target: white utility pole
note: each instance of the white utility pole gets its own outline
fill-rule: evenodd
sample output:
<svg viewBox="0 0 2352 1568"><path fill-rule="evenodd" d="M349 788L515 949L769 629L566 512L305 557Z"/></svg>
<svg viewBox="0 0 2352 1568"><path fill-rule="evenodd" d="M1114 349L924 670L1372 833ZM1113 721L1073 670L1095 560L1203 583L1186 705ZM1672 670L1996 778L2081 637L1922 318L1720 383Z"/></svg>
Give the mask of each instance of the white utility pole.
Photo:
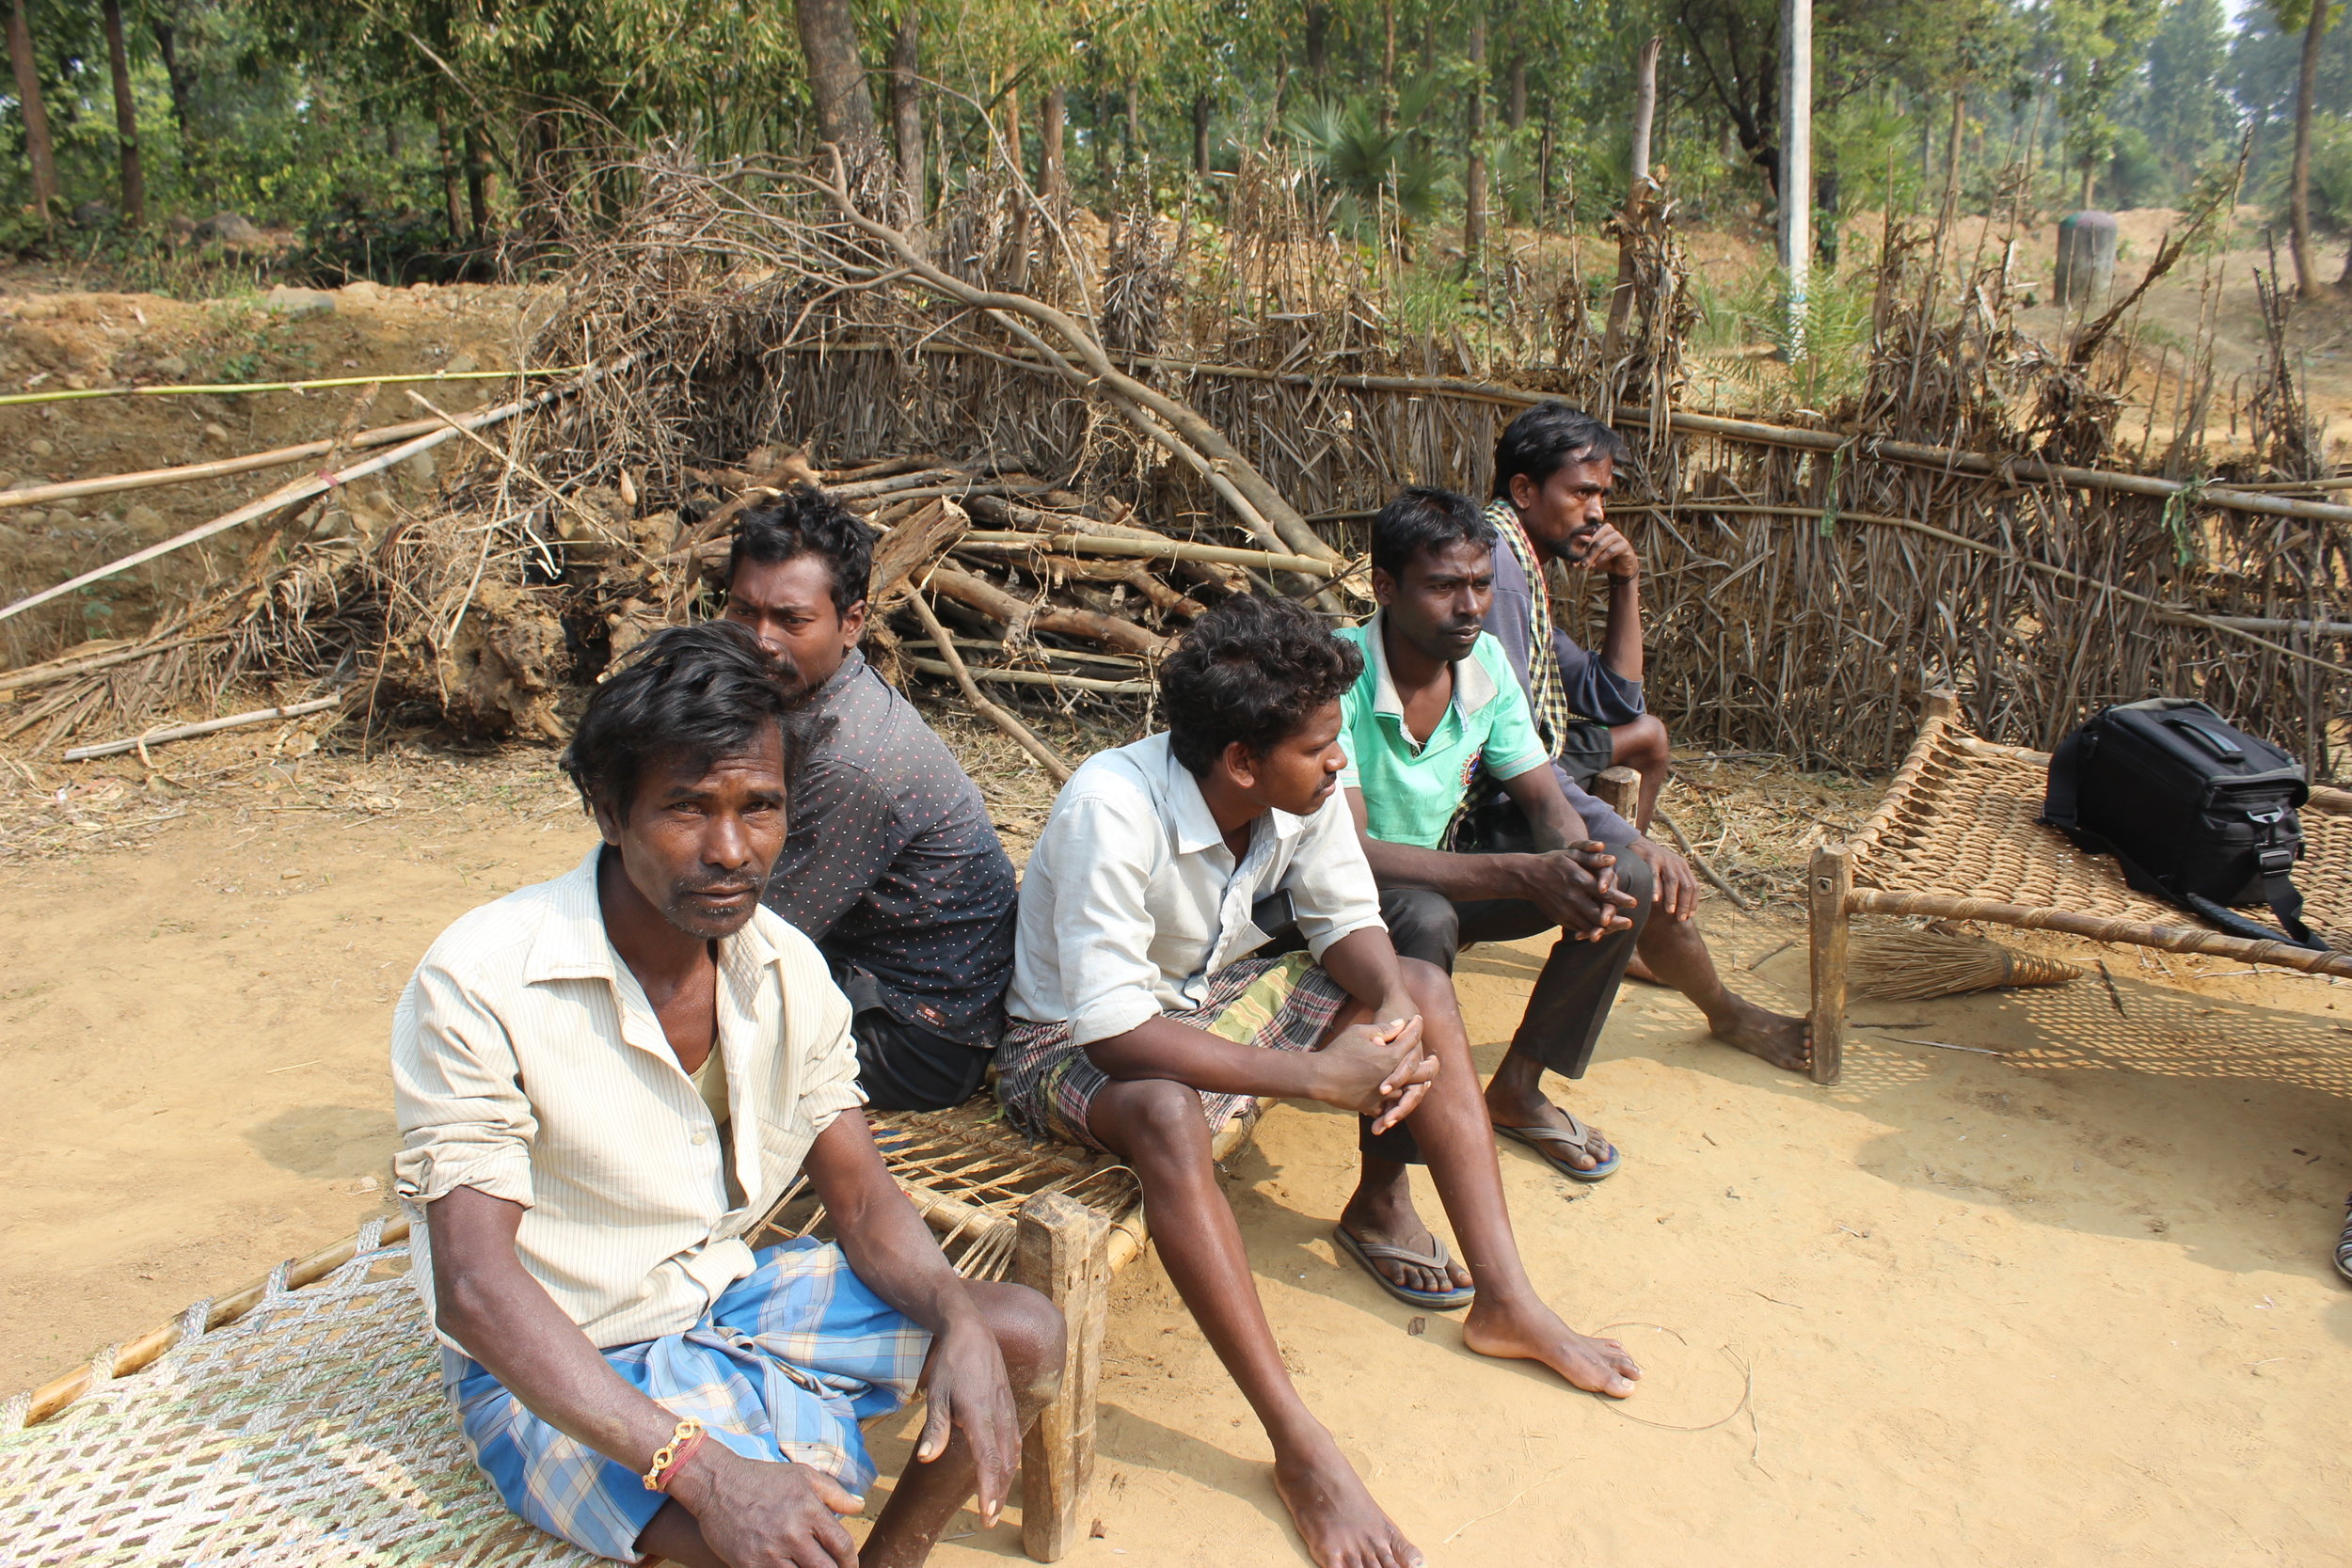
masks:
<svg viewBox="0 0 2352 1568"><path fill-rule="evenodd" d="M1779 257L1788 279L1789 356L1794 358L1803 353L1812 236L1812 102L1813 0L1781 0L1782 100L1779 234Z"/></svg>

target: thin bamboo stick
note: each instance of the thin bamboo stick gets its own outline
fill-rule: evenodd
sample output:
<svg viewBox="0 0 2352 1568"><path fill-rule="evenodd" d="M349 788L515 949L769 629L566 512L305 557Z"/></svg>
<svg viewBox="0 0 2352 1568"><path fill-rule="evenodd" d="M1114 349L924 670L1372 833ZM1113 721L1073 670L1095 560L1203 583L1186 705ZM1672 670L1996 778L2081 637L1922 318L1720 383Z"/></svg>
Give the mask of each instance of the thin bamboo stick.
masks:
<svg viewBox="0 0 2352 1568"><path fill-rule="evenodd" d="M226 632L207 632L160 640L79 659L31 667L0 675L0 692L15 691L103 670L192 644L225 639Z"/></svg>
<svg viewBox="0 0 2352 1568"><path fill-rule="evenodd" d="M214 462L114 475L0 492L0 509L15 508L96 495L117 493L196 482L288 465L326 454L338 449L365 450L410 438L439 427L437 420L419 420L360 432L342 440L326 439Z"/></svg>
<svg viewBox="0 0 2352 1568"><path fill-rule="evenodd" d="M1144 680L1111 680L1057 673L966 665L964 673L976 680L1114 694L1148 694L1155 690L1154 683ZM955 676L959 672L942 660L909 656L907 661L912 667L929 673Z"/></svg>
<svg viewBox="0 0 2352 1568"><path fill-rule="evenodd" d="M342 699L339 693L295 705L268 708L144 733L140 736L68 750L61 758L67 762L90 760L173 741L274 721L296 718L326 710L339 705Z"/></svg>
<svg viewBox="0 0 2352 1568"><path fill-rule="evenodd" d="M462 418L455 428L445 427L426 433L378 456L329 475L320 475L299 481L202 525L1 608L0 620L6 620L72 591L168 554L355 480L380 472L440 444L464 430L479 430L543 405L626 367L635 359L633 355L606 369L590 371L578 382Z"/></svg>
<svg viewBox="0 0 2352 1568"><path fill-rule="evenodd" d="M1343 575L1355 569L1348 563L1278 552L1173 540L1158 541L1087 534L977 531L964 534L958 546L1012 550L1041 549L1073 554L1138 559L1160 559L1257 566L1268 570L1293 571L1326 578Z"/></svg>
<svg viewBox="0 0 2352 1568"><path fill-rule="evenodd" d="M24 393L0 396L0 406L19 405L119 397L142 397L243 394L279 391L296 392L369 385L538 377L579 373L590 367L578 365L520 370L427 372L329 378L283 382L121 387L62 390L45 393Z"/></svg>
<svg viewBox="0 0 2352 1568"><path fill-rule="evenodd" d="M2316 951L2280 942L2233 937L2211 931L2135 922L2118 917L2088 915L2051 908L2024 906L1950 895L1854 889L1846 902L1850 911L1982 921L2026 929L2054 929L2095 940L2158 948L2169 951L2204 953L2318 974L2352 976L2352 954Z"/></svg>

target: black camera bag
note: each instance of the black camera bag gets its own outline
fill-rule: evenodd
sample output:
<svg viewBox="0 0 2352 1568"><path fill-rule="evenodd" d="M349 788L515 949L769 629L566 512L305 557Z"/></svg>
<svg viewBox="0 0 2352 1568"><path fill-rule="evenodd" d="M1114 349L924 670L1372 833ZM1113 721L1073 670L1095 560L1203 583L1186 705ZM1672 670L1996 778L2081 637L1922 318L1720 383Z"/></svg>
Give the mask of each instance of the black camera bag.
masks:
<svg viewBox="0 0 2352 1568"><path fill-rule="evenodd" d="M2233 935L2276 941L2281 934L2230 911L2230 905L2266 904L2289 942L2327 951L2300 919L2303 901L2290 876L2304 849L2297 810L2310 797L2304 768L2290 753L2233 727L2201 701L2160 698L2106 708L2063 739L2052 756L2042 822L2058 829L2085 852L2113 854L2133 889L2177 904Z"/></svg>

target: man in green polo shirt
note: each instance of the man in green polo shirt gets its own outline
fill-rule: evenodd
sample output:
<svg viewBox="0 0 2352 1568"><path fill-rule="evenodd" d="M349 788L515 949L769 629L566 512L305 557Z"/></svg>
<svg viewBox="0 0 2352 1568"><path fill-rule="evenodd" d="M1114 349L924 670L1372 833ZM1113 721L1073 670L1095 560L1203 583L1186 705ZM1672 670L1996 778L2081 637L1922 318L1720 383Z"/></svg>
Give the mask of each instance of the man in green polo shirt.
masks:
<svg viewBox="0 0 2352 1568"><path fill-rule="evenodd" d="M1350 763L1340 778L1359 824L1397 954L1450 970L1459 947L1560 929L1509 1051L1485 1092L1497 1132L1529 1145L1568 1177L1596 1181L1615 1171L1619 1156L1605 1137L1546 1099L1543 1072L1581 1077L1650 908L1654 881L1647 864L1592 841L1560 784L1515 673L1483 621L1492 593L1494 531L1474 501L1438 489L1410 488L1382 511L1372 528L1373 587L1381 609L1365 625L1338 633L1363 650L1365 670L1342 704L1342 740ZM1366 1176L1350 1217L1391 1246L1413 1248L1426 1233L1412 1212L1407 1166L1420 1161L1408 1132L1362 1134ZM1533 843L1502 847L1465 839L1458 819L1481 775L1497 782L1533 826ZM1422 1291L1468 1282L1463 1274L1384 1261L1383 1282Z"/></svg>

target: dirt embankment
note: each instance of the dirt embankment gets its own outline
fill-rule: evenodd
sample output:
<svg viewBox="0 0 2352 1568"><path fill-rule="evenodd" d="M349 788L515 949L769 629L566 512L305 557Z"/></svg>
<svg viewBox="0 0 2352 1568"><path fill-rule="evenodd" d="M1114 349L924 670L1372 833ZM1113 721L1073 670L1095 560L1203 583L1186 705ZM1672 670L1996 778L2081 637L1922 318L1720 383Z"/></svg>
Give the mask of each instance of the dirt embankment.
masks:
<svg viewBox="0 0 2352 1568"><path fill-rule="evenodd" d="M459 286L387 290L372 284L193 303L147 294L32 292L0 277L0 393L23 393L136 385L178 385L502 370L521 365L534 295L525 289ZM0 490L203 462L328 438L356 416L363 427L425 417L399 388L353 387L299 393L108 398L0 407ZM291 467L0 511L0 602L51 585L229 511L303 471ZM241 561L255 540L235 532L0 625L0 663L25 663L90 639L122 636L145 628L161 605ZM354 487L358 504L384 508L418 499L435 476L434 455L426 453L384 480ZM509 383L455 379L421 391L451 411L478 407Z"/></svg>

